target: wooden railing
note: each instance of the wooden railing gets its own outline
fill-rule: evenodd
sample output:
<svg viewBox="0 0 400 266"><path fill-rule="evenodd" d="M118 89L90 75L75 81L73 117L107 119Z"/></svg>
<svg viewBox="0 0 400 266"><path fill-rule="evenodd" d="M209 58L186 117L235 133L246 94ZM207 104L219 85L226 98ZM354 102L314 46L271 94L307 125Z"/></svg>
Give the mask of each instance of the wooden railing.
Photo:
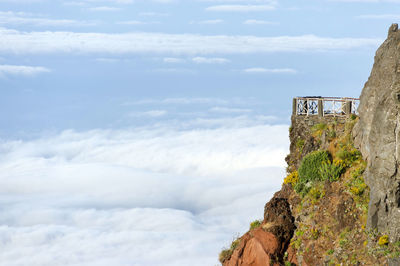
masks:
<svg viewBox="0 0 400 266"><path fill-rule="evenodd" d="M303 115L307 116L312 115L316 115L321 117L328 116L345 116L351 114L358 114L357 110L359 103L359 99L355 98L326 97L312 96L314 97L297 97L293 99L293 115L297 115L299 116Z"/></svg>

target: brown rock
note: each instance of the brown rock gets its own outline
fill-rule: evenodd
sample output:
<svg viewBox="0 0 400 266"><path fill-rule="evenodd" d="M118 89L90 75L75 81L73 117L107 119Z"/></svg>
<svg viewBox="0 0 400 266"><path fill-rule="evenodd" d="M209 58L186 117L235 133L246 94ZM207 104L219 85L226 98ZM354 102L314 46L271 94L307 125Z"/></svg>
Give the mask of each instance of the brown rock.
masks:
<svg viewBox="0 0 400 266"><path fill-rule="evenodd" d="M225 266L257 266L278 265L282 265L285 252L288 247L295 228L294 223L294 219L291 215L290 207L287 199L274 197L271 201L266 204L265 211L265 218L262 224L259 228L252 230L248 232L240 238L240 243L233 253L231 257L222 264Z"/></svg>

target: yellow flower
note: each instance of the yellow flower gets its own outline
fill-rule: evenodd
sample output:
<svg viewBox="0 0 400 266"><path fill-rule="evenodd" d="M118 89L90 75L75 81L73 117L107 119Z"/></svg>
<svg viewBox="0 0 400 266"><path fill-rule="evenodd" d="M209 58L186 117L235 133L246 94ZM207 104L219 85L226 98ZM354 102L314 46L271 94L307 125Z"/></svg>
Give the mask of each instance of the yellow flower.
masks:
<svg viewBox="0 0 400 266"><path fill-rule="evenodd" d="M295 171L291 173L284 179L284 184L291 184L293 186L297 183L299 178L298 176L298 172L296 171Z"/></svg>
<svg viewBox="0 0 400 266"><path fill-rule="evenodd" d="M384 235L380 237L378 241L378 244L381 246L387 245L389 243L389 239L388 235Z"/></svg>

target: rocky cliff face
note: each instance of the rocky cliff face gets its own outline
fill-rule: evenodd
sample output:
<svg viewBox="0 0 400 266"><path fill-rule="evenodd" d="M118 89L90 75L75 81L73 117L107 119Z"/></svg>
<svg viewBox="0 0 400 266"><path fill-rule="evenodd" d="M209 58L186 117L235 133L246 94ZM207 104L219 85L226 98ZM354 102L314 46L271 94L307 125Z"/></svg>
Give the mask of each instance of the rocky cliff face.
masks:
<svg viewBox="0 0 400 266"><path fill-rule="evenodd" d="M388 37L376 52L374 65L371 74L362 91L359 109L360 118L354 130L355 144L361 151L368 164L365 174L366 180L371 189L368 219L367 224L369 228L376 228L379 232L387 233L392 241L400 241L400 175L398 168L400 161L400 116L399 112L400 104L400 32L396 23L389 28Z"/></svg>
<svg viewBox="0 0 400 266"><path fill-rule="evenodd" d="M399 170L400 158L400 32L396 23L390 27L387 39L376 52L375 61L371 74L362 91L359 109L359 117L352 116L342 117L292 116L290 131L290 153L286 158L288 175L284 180L282 187L266 205L264 211L264 219L251 223L250 230L232 243L231 247L221 252L220 260L223 265L237 266L294 265L400 265L400 174ZM311 179L305 172L315 176Z"/></svg>

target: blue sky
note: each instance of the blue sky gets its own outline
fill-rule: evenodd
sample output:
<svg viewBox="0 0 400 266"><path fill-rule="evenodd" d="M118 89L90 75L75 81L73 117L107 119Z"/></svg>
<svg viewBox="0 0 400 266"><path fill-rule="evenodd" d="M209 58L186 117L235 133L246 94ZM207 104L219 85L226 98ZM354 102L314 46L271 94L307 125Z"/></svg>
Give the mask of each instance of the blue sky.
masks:
<svg viewBox="0 0 400 266"><path fill-rule="evenodd" d="M64 266L153 265L218 265L218 253L237 236L246 232L251 221L262 218L264 205L280 187L285 176L285 157L289 150L288 132L290 120L292 97L310 95L358 97L372 67L374 53L386 36L389 26L400 18L400 1L360 0L281 1L277 0L202 0L194 1L172 0L78 0L64 1L42 0L0 0L0 250L0 265Z"/></svg>
<svg viewBox="0 0 400 266"><path fill-rule="evenodd" d="M198 108L199 113L214 107L251 109L253 114L275 116L281 121L289 121L291 97L299 95L358 96L371 68L374 52L385 37L388 26L397 20L400 4L396 1L363 0L353 1L285 1L265 0L243 1L239 0L157 1L106 0L68 1L22 0L15 1L1 0L0 6L0 86L3 95L0 99L1 123L0 136L6 138L36 136L48 130L107 128L121 128L148 122L148 116L159 119L183 119L184 114ZM186 106L175 104L160 106L155 102L170 99L208 99L210 106L202 104ZM126 104L152 99L153 105ZM218 106L218 100L226 101L225 106ZM131 113L138 114L132 119ZM141 111L145 117L138 116Z"/></svg>

